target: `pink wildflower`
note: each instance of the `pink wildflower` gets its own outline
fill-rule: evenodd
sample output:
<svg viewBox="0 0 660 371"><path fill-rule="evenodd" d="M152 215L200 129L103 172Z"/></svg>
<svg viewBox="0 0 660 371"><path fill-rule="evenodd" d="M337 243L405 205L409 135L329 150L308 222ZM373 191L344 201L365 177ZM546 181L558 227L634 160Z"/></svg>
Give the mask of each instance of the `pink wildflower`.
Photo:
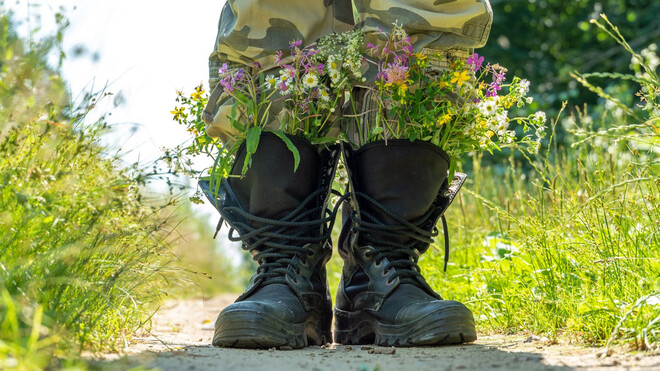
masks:
<svg viewBox="0 0 660 371"><path fill-rule="evenodd" d="M480 56L476 53L475 53L466 60L467 64L473 67L474 72L476 72L481 68L484 61L484 57Z"/></svg>
<svg viewBox="0 0 660 371"><path fill-rule="evenodd" d="M399 65L388 64L388 67L384 70L386 78L386 82L394 84L400 84L404 82L406 78L407 70L408 72L408 67Z"/></svg>

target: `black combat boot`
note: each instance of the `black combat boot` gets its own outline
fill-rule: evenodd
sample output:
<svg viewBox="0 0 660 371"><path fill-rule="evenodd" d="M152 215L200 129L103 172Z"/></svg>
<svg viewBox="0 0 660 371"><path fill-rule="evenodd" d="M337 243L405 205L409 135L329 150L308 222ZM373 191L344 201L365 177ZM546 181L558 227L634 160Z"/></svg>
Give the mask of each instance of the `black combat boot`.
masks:
<svg viewBox="0 0 660 371"><path fill-rule="evenodd" d="M259 266L247 289L236 301L221 312L216 321L213 345L226 347L257 348L288 346L295 348L324 344L331 341L331 323L332 315L331 298L328 290L325 266L331 255L330 233L333 216L327 206L339 152L337 147L320 151L305 140L290 136L300 155L300 165L295 173L293 155L282 140L272 133L266 133L261 136L257 151L252 157L251 166L244 177L232 177L222 180L217 188L207 182L199 183L230 227L229 239L243 242L243 248L249 251ZM246 154L243 147L238 153L232 174L239 174ZM240 237L233 237L235 230Z"/></svg>
<svg viewBox="0 0 660 371"><path fill-rule="evenodd" d="M369 344L405 346L452 344L475 341L476 337L473 315L462 303L443 299L431 289L421 274L417 263L420 255L426 251L438 232L434 226L451 202L465 179L462 173L450 185L447 181L449 158L440 148L429 143L404 140L390 140L386 143L378 142L368 144L355 151L347 147L344 151L352 190L350 208L344 212L344 223L339 241L339 252L345 263L336 299L334 314L335 318L334 340L343 344ZM446 222L443 217L443 224L446 233Z"/></svg>

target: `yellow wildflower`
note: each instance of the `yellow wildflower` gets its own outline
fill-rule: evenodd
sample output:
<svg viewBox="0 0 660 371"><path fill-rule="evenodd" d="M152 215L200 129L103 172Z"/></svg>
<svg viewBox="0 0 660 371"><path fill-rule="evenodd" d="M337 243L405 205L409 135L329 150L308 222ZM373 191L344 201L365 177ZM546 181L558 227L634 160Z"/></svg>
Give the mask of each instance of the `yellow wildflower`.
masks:
<svg viewBox="0 0 660 371"><path fill-rule="evenodd" d="M191 94L191 99L194 100L200 100L205 91L199 86L195 88L195 92Z"/></svg>
<svg viewBox="0 0 660 371"><path fill-rule="evenodd" d="M509 96L507 96L503 99L502 104L506 109L507 109L511 108L515 102L515 99Z"/></svg>
<svg viewBox="0 0 660 371"><path fill-rule="evenodd" d="M178 121L180 118L184 113L184 107L178 108L179 107L175 107L171 112L174 116L174 120Z"/></svg>
<svg viewBox="0 0 660 371"><path fill-rule="evenodd" d="M416 53L415 56L416 60L416 64L421 67L424 68L428 66L428 56L421 53Z"/></svg>
<svg viewBox="0 0 660 371"><path fill-rule="evenodd" d="M453 78L449 82L454 83L460 86L471 78L468 74L468 71L464 70L460 72L456 71L453 74Z"/></svg>
<svg viewBox="0 0 660 371"><path fill-rule="evenodd" d="M437 120L437 124L438 126L442 126L450 121L452 117L452 115L448 113L443 115Z"/></svg>

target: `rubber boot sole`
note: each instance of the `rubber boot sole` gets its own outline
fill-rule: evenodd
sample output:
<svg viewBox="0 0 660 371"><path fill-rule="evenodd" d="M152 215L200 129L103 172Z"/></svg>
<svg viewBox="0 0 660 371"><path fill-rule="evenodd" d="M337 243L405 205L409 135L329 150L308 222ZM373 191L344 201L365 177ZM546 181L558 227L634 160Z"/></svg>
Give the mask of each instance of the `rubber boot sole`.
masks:
<svg viewBox="0 0 660 371"><path fill-rule="evenodd" d="M215 325L215 331L212 344L221 347L263 349L288 346L294 349L299 349L311 345L321 345L331 342L330 319L312 315L303 323L287 323L268 314L250 310L240 309L241 310L226 311L220 314Z"/></svg>
<svg viewBox="0 0 660 371"><path fill-rule="evenodd" d="M430 313L414 321L394 325L382 323L371 313L367 311L348 312L335 308L335 321L334 338L335 342L346 345L375 344L381 346L402 346L447 345L474 342L477 338L473 315L466 307L457 305L443 308L439 311Z"/></svg>

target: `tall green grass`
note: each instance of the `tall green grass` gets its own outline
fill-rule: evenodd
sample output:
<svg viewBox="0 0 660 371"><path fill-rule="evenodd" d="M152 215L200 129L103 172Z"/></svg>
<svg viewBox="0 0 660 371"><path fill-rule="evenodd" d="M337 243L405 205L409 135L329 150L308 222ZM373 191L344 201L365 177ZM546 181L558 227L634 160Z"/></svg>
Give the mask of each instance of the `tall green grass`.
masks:
<svg viewBox="0 0 660 371"><path fill-rule="evenodd" d="M173 257L169 251L170 223L162 209L173 204L167 200L157 203L145 193L146 174L136 166L125 166L100 143L100 137L106 129L103 119L88 125L82 123L100 95L88 96L79 107L72 106L63 81L57 71L46 64L46 60L61 38L61 31L51 39L28 42L15 35L9 16L0 15L0 204L0 369L27 369L58 368L67 366L60 359L77 358L83 349L93 351L115 349L123 345L133 332L148 321L168 284L165 274Z"/></svg>
<svg viewBox="0 0 660 371"><path fill-rule="evenodd" d="M586 76L575 74L576 79L601 97L604 106L596 107L597 121L580 109L562 121L568 134L566 147L551 139L540 156L526 158L534 171L522 171L523 166L512 157L505 175L481 166L481 159L476 156L474 170L465 189L448 212L453 249L450 267L446 275L441 272L443 254L437 247L423 259L422 265L432 285L446 297L463 301L474 311L481 331L512 332L526 331L546 335L555 340L563 339L596 345L627 344L637 349L658 349L660 345L660 129L660 80L653 62L632 50L605 17L597 23L632 54L634 71L629 75L594 74ZM602 77L638 84L638 96L642 100L625 106L626 97L618 98L590 81ZM553 127L553 140L558 120Z"/></svg>

